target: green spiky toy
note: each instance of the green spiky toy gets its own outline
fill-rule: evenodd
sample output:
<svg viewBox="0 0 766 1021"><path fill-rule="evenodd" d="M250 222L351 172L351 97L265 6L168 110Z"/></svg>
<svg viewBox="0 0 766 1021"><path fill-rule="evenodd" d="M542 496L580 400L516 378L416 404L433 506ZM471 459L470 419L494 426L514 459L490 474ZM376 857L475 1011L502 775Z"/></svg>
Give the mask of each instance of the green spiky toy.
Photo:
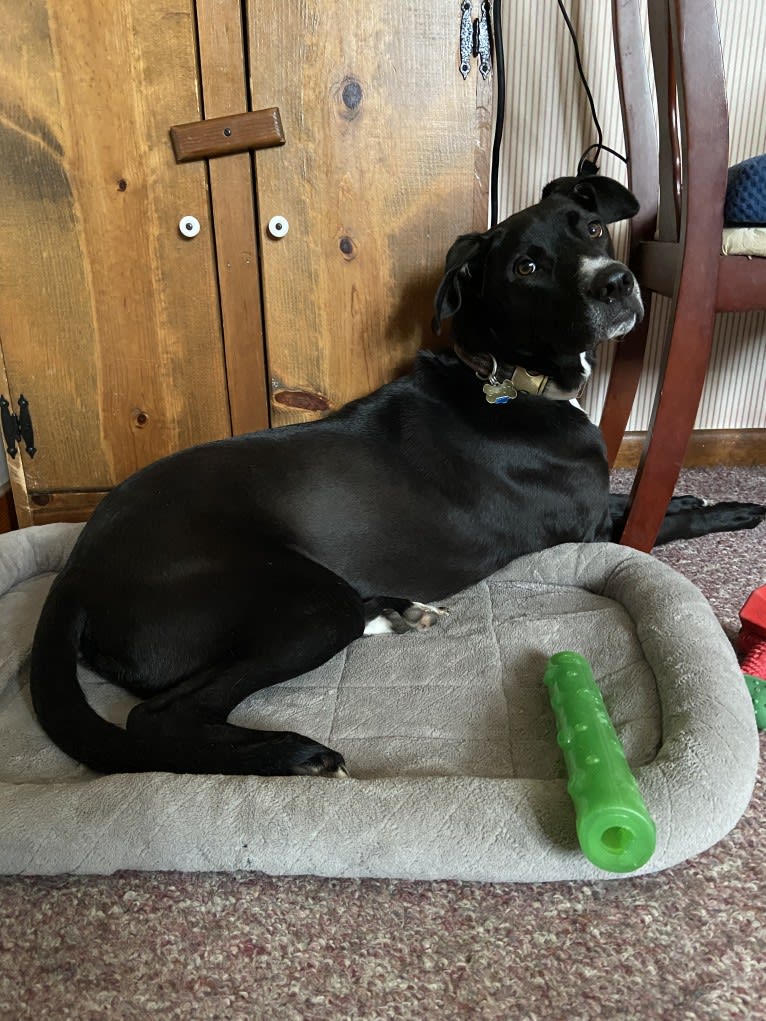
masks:
<svg viewBox="0 0 766 1021"><path fill-rule="evenodd" d="M756 723L759 730L766 730L766 681L744 673L744 678L748 688L753 704L756 719Z"/></svg>

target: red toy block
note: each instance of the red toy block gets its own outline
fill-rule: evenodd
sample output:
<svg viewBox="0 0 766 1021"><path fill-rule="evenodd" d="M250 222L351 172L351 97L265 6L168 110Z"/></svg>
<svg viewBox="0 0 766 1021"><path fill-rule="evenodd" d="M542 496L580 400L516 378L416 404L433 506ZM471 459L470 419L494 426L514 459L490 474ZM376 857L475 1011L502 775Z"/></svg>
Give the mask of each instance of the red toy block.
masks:
<svg viewBox="0 0 766 1021"><path fill-rule="evenodd" d="M738 647L741 659L741 666L744 673L762 679L766 679L766 584L753 591L744 604L739 614L742 626L738 639Z"/></svg>

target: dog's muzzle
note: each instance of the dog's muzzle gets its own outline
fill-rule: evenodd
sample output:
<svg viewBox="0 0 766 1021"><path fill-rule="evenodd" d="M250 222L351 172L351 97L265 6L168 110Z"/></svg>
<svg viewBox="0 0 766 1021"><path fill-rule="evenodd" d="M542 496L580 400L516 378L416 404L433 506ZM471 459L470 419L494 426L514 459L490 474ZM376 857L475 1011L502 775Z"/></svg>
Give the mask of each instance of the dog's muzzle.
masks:
<svg viewBox="0 0 766 1021"><path fill-rule="evenodd" d="M624 263L608 258L584 258L581 265L580 282L589 305L588 317L596 335L604 339L616 339L630 332L643 317L644 310L638 283L633 273Z"/></svg>

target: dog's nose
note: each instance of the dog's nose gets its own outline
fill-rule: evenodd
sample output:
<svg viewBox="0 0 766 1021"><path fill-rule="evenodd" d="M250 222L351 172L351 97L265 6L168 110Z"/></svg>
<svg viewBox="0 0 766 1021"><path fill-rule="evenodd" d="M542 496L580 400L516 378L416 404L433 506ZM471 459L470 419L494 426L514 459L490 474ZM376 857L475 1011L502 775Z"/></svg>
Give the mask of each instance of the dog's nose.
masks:
<svg viewBox="0 0 766 1021"><path fill-rule="evenodd" d="M600 301L607 303L626 298L632 294L635 284L635 279L631 271L621 264L605 267L595 274L591 282L590 291L591 296Z"/></svg>

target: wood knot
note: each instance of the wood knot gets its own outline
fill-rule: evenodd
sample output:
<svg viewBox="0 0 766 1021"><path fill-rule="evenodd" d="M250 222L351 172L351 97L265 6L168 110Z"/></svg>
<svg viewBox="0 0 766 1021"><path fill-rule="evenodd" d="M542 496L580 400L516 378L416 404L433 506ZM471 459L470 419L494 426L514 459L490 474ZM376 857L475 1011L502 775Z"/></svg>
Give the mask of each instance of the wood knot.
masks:
<svg viewBox="0 0 766 1021"><path fill-rule="evenodd" d="M343 258L347 261L351 261L357 256L357 246L352 237L348 235L343 235L339 240L338 245Z"/></svg>
<svg viewBox="0 0 766 1021"><path fill-rule="evenodd" d="M315 412L324 412L330 410L330 403L327 398L319 394L302 390L278 390L273 395L273 400L278 404L291 408Z"/></svg>
<svg viewBox="0 0 766 1021"><path fill-rule="evenodd" d="M362 102L363 92L361 85L356 79L351 78L347 80L343 87L341 95L344 104L350 110L356 110Z"/></svg>
<svg viewBox="0 0 766 1021"><path fill-rule="evenodd" d="M361 83L354 76L347 76L340 83L337 89L336 98L339 116L346 121L350 121L356 118L361 112L364 93Z"/></svg>

